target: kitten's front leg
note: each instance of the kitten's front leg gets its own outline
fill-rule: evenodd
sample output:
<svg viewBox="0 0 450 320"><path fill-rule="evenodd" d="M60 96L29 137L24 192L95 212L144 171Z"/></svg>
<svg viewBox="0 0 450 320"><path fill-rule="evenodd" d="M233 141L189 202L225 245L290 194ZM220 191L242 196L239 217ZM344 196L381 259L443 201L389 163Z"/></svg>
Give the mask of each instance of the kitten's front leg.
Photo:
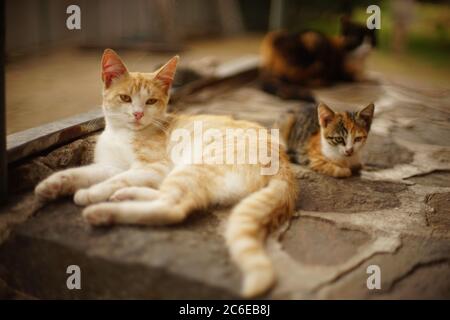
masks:
<svg viewBox="0 0 450 320"><path fill-rule="evenodd" d="M153 188L157 188L167 174L169 169L167 165L161 163L137 169L136 168L128 170L103 182L86 189L82 189L77 191L74 197L75 203L79 205L86 205L106 201L117 191L124 188L134 186L139 187L143 186Z"/></svg>
<svg viewBox="0 0 450 320"><path fill-rule="evenodd" d="M331 176L338 178L343 178L350 177L352 174L352 172L350 168L346 168L335 165L332 166L334 166Z"/></svg>
<svg viewBox="0 0 450 320"><path fill-rule="evenodd" d="M352 175L353 174L360 174L361 171L363 167L361 163L360 163L353 165L351 168Z"/></svg>
<svg viewBox="0 0 450 320"><path fill-rule="evenodd" d="M39 183L35 189L35 193L40 200L52 200L58 197L73 194L79 189L88 187L94 184L104 180L120 172L120 170L113 167L95 164L82 167L68 169L54 173Z"/></svg>
<svg viewBox="0 0 450 320"><path fill-rule="evenodd" d="M310 167L314 170L320 173L330 176L338 178L342 178L349 177L353 174L350 168L342 167L335 164L329 161L327 161L323 159L316 159L312 158L311 160Z"/></svg>

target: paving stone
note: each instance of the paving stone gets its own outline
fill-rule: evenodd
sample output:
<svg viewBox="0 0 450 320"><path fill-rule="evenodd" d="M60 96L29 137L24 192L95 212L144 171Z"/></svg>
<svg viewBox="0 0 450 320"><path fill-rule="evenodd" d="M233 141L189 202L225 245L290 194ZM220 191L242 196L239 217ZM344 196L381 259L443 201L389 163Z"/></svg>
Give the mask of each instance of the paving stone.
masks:
<svg viewBox="0 0 450 320"><path fill-rule="evenodd" d="M295 216L282 230L278 230L268 239L268 251L279 274L279 284L265 297L294 299L345 298L370 299L425 298L450 299L450 211L450 164L448 104L446 99L433 99L418 92L372 84L361 86L351 84L321 91L318 96L332 106L346 107L376 101L377 113L363 159L367 167L361 175L345 179L336 179L318 174L304 167L294 165L300 189L300 195ZM229 258L222 234L228 213L227 209L195 214L184 223L169 228L118 226L107 228L91 228L81 219L80 210L69 197L42 207L29 193L11 200L11 204L0 209L0 297L15 298L23 296L41 298L239 298L240 274ZM238 88L228 85L202 91L180 102L183 112L196 113L231 114L238 118L258 121L268 126L289 109L300 106L296 101L287 102L258 91L252 84ZM29 190L39 181L57 169L91 163L96 136L91 136L60 147L45 155L24 161L12 169L11 180L18 190ZM66 286L66 267L73 264L80 265L82 272L82 290L68 290ZM368 265L378 265L381 270L381 290L369 290L366 286Z"/></svg>
<svg viewBox="0 0 450 320"><path fill-rule="evenodd" d="M362 160L367 167L377 169L390 168L399 164L412 163L414 153L392 141L388 138L375 134L370 134L363 152Z"/></svg>
<svg viewBox="0 0 450 320"><path fill-rule="evenodd" d="M433 211L427 215L427 220L430 225L434 228L441 231L446 231L450 230L450 193L435 193L429 195L426 200L426 203L433 208Z"/></svg>
<svg viewBox="0 0 450 320"><path fill-rule="evenodd" d="M379 254L365 261L352 272L345 275L338 281L322 288L322 298L343 299L358 297L365 299L450 299L450 283L449 279L450 269L450 241L446 239L429 239L413 236L403 236L402 245L394 254ZM381 273L381 289L368 290L366 281L369 276L366 268L371 265L379 266Z"/></svg>
<svg viewBox="0 0 450 320"><path fill-rule="evenodd" d="M342 229L327 221L305 217L293 219L288 230L283 236L281 243L285 251L295 259L299 261L303 264L314 265L335 265L344 262L355 254L359 248L369 240L370 236L358 230ZM310 249L315 247L315 251Z"/></svg>
<svg viewBox="0 0 450 320"><path fill-rule="evenodd" d="M223 239L218 231L220 216L199 214L194 216L182 225L163 228L117 226L110 228L91 228L81 218L80 209L68 201L60 201L49 205L37 212L36 216L17 228L6 243L0 247L0 255L3 267L0 278L7 279L10 285L34 296L47 299L62 298L133 298L141 299L158 298L237 298L239 289L239 274L234 266L229 260ZM79 265L82 271L82 290L68 290L66 286L66 270L69 265Z"/></svg>
<svg viewBox="0 0 450 320"><path fill-rule="evenodd" d="M418 265L402 278L399 279L392 287L392 293L387 296L391 299L450 299L450 282L446 279L450 279L450 260L444 261L445 260Z"/></svg>
<svg viewBox="0 0 450 320"><path fill-rule="evenodd" d="M353 177L346 179L337 179L319 174L314 172L307 172L300 177L300 196L298 202L298 207L303 210L312 211L343 212L349 213L356 212L367 211L398 207L401 204L395 194L406 189L405 185L394 183L379 181L371 181L363 180L358 177Z"/></svg>
<svg viewBox="0 0 450 320"><path fill-rule="evenodd" d="M406 179L408 180L421 185L431 186L446 187L450 187L450 172L446 171L436 171L438 172L433 172L431 173L418 176L410 177L412 178Z"/></svg>
<svg viewBox="0 0 450 320"><path fill-rule="evenodd" d="M450 147L450 139L447 138L450 137L450 128L447 126L442 126L437 125L433 122L429 121L421 121L414 122L414 128L399 128L397 127L394 131L395 136L400 137L405 140L427 144L445 146ZM448 123L449 120L444 120Z"/></svg>

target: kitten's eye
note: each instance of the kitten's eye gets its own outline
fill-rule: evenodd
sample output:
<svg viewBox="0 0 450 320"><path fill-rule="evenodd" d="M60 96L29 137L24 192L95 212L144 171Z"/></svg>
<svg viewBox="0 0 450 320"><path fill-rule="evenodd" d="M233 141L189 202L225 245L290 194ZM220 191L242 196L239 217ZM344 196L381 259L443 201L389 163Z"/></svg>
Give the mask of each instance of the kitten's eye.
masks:
<svg viewBox="0 0 450 320"><path fill-rule="evenodd" d="M120 95L120 98L123 102L128 103L132 101L131 97L128 95Z"/></svg>
<svg viewBox="0 0 450 320"><path fill-rule="evenodd" d="M151 98L146 101L146 105L152 105L156 103L157 101L158 103L158 99L155 99Z"/></svg>
<svg viewBox="0 0 450 320"><path fill-rule="evenodd" d="M354 142L359 142L363 140L363 137L356 137L354 140Z"/></svg>
<svg viewBox="0 0 450 320"><path fill-rule="evenodd" d="M336 137L335 139L336 143L340 144L344 144L344 139L341 137Z"/></svg>

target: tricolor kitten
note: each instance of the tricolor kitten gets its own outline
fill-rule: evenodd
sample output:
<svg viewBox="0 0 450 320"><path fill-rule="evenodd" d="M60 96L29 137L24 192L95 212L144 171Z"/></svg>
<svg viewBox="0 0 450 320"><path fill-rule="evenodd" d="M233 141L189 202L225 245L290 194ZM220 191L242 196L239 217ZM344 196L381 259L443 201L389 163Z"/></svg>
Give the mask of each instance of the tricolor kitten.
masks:
<svg viewBox="0 0 450 320"><path fill-rule="evenodd" d="M316 110L310 106L306 106L296 112L290 113L286 119L284 119L280 125L282 134L287 144L289 153L293 161L302 164L308 164L314 170L321 173L338 178L351 176L352 172L360 170L361 164L359 155L362 148L365 144L370 128L374 112L374 107L373 103L358 112L336 112L321 102Z"/></svg>
<svg viewBox="0 0 450 320"><path fill-rule="evenodd" d="M183 222L193 210L204 209L216 204L233 206L225 232L226 242L232 258L243 272L243 296L252 297L266 292L275 282L275 274L271 262L264 249L264 240L269 228L289 217L293 212L297 194L295 179L290 167L287 155L281 149L279 156L279 169L275 175L261 175L262 164L182 164L172 161L171 154L173 143L169 137L177 129L187 130L193 136L193 121L201 121L204 129L213 127L223 136L228 128L249 128L267 130L254 123L234 120L226 116L188 115L176 115L166 113L170 87L174 78L178 57L173 58L156 72L152 73L129 72L117 54L109 49L104 52L102 61L103 97L103 109L106 125L96 144L94 164L83 167L69 169L53 174L38 185L34 191L42 200L51 200L61 196L73 194L75 203L86 207L83 211L83 216L91 225L131 224L138 225L167 225ZM278 141L258 140L258 147L267 142L269 149L278 145ZM236 143L235 153L244 152ZM208 154L210 161L215 155ZM206 154L207 143L203 149Z"/></svg>

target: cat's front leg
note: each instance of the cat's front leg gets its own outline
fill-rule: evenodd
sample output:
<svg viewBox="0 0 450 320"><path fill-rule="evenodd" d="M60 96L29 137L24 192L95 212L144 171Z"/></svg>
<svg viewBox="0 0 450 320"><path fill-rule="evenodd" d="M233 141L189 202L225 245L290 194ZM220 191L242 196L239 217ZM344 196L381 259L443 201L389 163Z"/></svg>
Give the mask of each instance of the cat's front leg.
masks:
<svg viewBox="0 0 450 320"><path fill-rule="evenodd" d="M167 166L164 164L157 164L143 168L133 168L87 189L82 189L77 191L74 197L75 203L79 205L87 205L95 203L102 202L109 200L118 190L129 187L144 187L157 188L167 174L168 170ZM119 199L110 199L114 201Z"/></svg>
<svg viewBox="0 0 450 320"><path fill-rule="evenodd" d="M123 192L125 196L134 196L133 200L141 200L139 201L127 201L100 203L89 206L83 210L83 216L92 225L128 224L147 225L165 225L178 223L184 220L188 215L196 209L206 208L209 204L214 203L213 197L219 193L213 191L212 187L205 183L200 177L204 177L208 180L214 180L221 176L221 172L211 172L210 167L194 166L190 166L172 172L163 180L158 190L150 191L151 189L145 191L141 188L136 189L125 188ZM137 199L138 192L140 199Z"/></svg>
<svg viewBox="0 0 450 320"><path fill-rule="evenodd" d="M41 200L52 200L58 197L73 194L79 189L88 187L94 184L104 180L120 172L121 170L110 166L106 166L98 164L92 164L82 167L68 169L54 173L42 181L36 186L35 191L36 196Z"/></svg>
<svg viewBox="0 0 450 320"><path fill-rule="evenodd" d="M139 187L134 186L130 187L126 187L118 190L110 197L109 201L123 201L130 200L145 201L149 201L157 199L161 195L159 190L147 187Z"/></svg>

